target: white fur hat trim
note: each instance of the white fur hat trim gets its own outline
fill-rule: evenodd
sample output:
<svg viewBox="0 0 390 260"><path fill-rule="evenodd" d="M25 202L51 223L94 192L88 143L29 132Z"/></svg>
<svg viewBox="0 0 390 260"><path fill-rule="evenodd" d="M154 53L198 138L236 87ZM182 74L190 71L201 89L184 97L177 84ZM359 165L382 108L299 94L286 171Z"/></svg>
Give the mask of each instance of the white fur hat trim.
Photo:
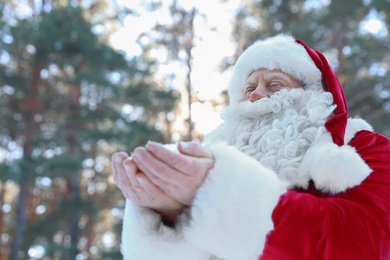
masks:
<svg viewBox="0 0 390 260"><path fill-rule="evenodd" d="M229 86L228 91L231 103L235 103L243 96L244 92L245 82L248 76L254 71L260 68L273 69L278 69L292 76L305 85L310 85L315 82L321 80L321 73L312 60L302 45L296 42L294 38L287 35L281 34L276 36L268 38L262 41L258 41L246 49L241 55L234 66L231 80Z"/></svg>

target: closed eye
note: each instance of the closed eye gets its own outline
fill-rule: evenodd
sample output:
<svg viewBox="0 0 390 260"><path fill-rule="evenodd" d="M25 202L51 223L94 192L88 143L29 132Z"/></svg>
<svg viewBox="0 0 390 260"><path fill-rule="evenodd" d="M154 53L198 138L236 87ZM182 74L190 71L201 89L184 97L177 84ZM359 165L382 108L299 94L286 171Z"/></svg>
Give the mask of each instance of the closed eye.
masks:
<svg viewBox="0 0 390 260"><path fill-rule="evenodd" d="M284 85L278 82L272 82L267 86L273 91L277 91L283 88L284 86Z"/></svg>
<svg viewBox="0 0 390 260"><path fill-rule="evenodd" d="M245 91L246 94L250 94L252 92L257 88L250 86L246 88Z"/></svg>

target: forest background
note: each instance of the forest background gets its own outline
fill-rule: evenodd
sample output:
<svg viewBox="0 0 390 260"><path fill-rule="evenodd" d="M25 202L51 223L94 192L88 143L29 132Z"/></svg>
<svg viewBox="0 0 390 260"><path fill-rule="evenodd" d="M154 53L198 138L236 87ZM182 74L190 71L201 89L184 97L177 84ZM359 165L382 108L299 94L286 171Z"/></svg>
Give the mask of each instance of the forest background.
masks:
<svg viewBox="0 0 390 260"><path fill-rule="evenodd" d="M0 0L0 259L121 259L119 248L124 202L124 197L114 184L111 174L110 159L112 153L121 150L129 152L150 140L168 143L180 140L199 140L220 121L218 115L227 103L226 88L232 65L240 53L257 39L284 32L301 39L327 56L343 84L349 105L350 116L362 117L372 124L376 131L390 137L390 39L389 35L390 0L317 1L311 0L267 0L255 1L237 0L161 1L157 0L131 1L109 0Z"/></svg>

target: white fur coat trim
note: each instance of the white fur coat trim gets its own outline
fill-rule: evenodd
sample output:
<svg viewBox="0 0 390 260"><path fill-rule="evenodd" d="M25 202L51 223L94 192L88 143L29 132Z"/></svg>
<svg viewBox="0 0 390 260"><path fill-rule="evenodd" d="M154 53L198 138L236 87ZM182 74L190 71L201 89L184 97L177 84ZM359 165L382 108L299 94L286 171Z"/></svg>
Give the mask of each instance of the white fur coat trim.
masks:
<svg viewBox="0 0 390 260"><path fill-rule="evenodd" d="M311 178L317 189L333 194L343 192L360 184L372 171L369 167L352 146L347 145L358 131L365 130L372 130L371 126L362 119L349 119L347 126L345 138L345 145L340 147L333 143L330 133L328 132L323 133L312 145L305 154L299 169L300 175L299 179L301 183L297 186L305 186Z"/></svg>
<svg viewBox="0 0 390 260"><path fill-rule="evenodd" d="M204 251L197 248L192 245L185 240L180 226L174 229L164 226L159 215L151 210L137 206L127 199L122 232L122 239L121 250L125 260L149 260L153 259L164 260L178 260L180 259L201 260L211 259L211 256Z"/></svg>
<svg viewBox="0 0 390 260"><path fill-rule="evenodd" d="M256 160L232 147L223 144L211 145L216 161L214 168L210 171L204 183L198 191L191 209L191 219L189 225L184 228L184 236L188 241L222 259L226 260L235 259L240 260L257 259L263 250L267 234L274 228L271 216L281 194L285 193L285 186L279 179L274 172L260 165Z"/></svg>

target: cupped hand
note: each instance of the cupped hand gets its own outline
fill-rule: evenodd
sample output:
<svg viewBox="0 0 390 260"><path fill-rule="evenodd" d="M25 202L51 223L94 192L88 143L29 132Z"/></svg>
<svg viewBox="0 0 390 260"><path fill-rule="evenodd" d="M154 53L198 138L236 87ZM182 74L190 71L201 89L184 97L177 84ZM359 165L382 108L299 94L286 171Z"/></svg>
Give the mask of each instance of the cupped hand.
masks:
<svg viewBox="0 0 390 260"><path fill-rule="evenodd" d="M182 143L178 146L180 153L176 153L168 149L161 144L154 142L150 142L144 147L138 147L134 152L133 159L141 172L144 173L149 180L166 194L182 204L190 206L198 189L201 185L210 170L214 166L215 160L212 151L194 142Z"/></svg>
<svg viewBox="0 0 390 260"><path fill-rule="evenodd" d="M181 213L182 213L186 206L169 196L147 178L139 169L132 158L131 158L124 152L114 153L112 157L112 163L113 177L116 184L121 190L125 197L140 206L146 207L156 211L163 216L168 218L175 217Z"/></svg>

